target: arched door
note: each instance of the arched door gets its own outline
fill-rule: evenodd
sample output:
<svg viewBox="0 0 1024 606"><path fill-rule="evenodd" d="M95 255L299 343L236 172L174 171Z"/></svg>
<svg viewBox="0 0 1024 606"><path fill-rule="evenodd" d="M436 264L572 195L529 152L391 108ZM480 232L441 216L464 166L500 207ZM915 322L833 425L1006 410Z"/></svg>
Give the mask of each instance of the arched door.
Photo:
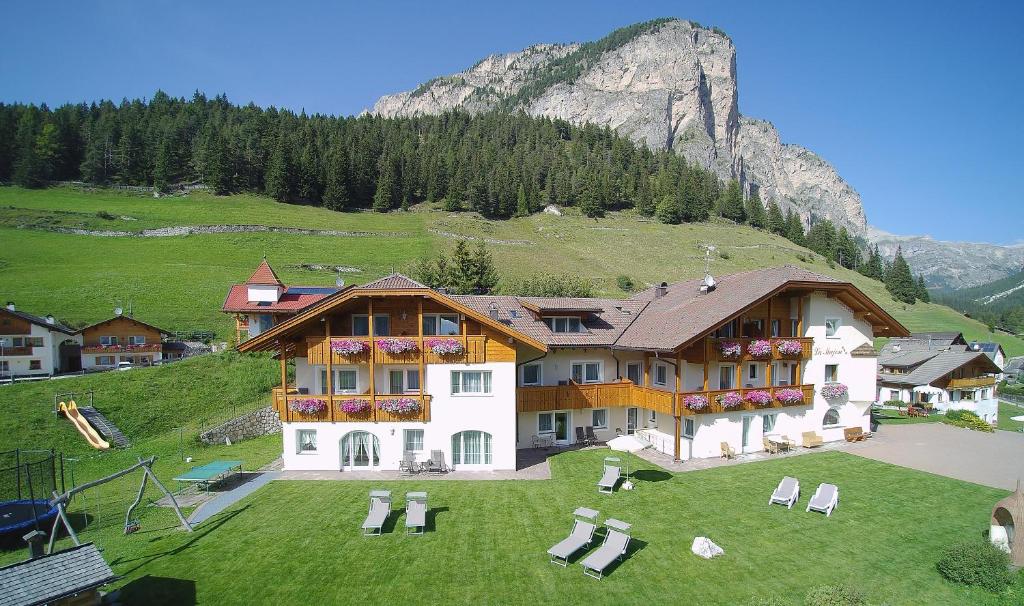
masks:
<svg viewBox="0 0 1024 606"><path fill-rule="evenodd" d="M452 459L454 468L473 469L485 469L490 467L492 463L492 435L482 431L464 431L452 435Z"/></svg>
<svg viewBox="0 0 1024 606"><path fill-rule="evenodd" d="M340 444L340 464L342 470L370 470L380 467L380 448L378 438L373 434L363 431L353 431L342 437Z"/></svg>

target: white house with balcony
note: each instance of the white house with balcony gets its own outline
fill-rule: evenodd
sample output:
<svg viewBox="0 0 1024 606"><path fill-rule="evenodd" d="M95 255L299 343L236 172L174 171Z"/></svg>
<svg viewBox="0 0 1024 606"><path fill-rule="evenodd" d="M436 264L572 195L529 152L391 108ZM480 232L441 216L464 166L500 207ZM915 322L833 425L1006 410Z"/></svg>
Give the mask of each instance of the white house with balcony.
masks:
<svg viewBox="0 0 1024 606"><path fill-rule="evenodd" d="M8 302L0 311L0 380L22 377L51 376L58 373L80 370L80 353L81 337L72 329L60 323L51 315L39 316L19 310L13 302Z"/></svg>

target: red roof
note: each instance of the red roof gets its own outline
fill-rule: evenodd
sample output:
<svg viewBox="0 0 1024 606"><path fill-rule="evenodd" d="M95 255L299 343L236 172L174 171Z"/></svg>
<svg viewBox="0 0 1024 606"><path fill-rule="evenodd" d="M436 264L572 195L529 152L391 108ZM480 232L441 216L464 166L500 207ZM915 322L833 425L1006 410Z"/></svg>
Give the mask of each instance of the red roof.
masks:
<svg viewBox="0 0 1024 606"><path fill-rule="evenodd" d="M263 285L274 285L283 287L284 285L278 277L267 261L264 258L256 270L247 281L246 284Z"/></svg>
<svg viewBox="0 0 1024 606"><path fill-rule="evenodd" d="M277 302L270 303L248 302L248 284L237 284L232 286L222 307L222 312L253 312L276 313L295 313L310 305L319 301L337 291L335 288L321 287L289 287L281 296Z"/></svg>

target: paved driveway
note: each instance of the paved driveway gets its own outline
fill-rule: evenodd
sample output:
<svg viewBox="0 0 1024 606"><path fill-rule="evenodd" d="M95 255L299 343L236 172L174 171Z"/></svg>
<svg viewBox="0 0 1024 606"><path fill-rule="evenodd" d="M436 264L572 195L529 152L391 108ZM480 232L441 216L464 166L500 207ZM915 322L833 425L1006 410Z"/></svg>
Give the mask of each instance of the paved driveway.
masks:
<svg viewBox="0 0 1024 606"><path fill-rule="evenodd" d="M1024 433L1001 431L986 433L954 427L941 423L882 425L874 438L869 440L860 448L849 450L852 454L958 479L1003 489L1013 490L1019 477L1024 482Z"/></svg>

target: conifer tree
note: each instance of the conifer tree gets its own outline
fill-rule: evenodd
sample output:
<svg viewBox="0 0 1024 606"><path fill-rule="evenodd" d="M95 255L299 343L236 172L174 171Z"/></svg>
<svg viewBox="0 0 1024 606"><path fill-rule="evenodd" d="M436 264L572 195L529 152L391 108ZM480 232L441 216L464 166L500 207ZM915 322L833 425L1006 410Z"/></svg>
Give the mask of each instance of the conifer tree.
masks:
<svg viewBox="0 0 1024 606"><path fill-rule="evenodd" d="M592 218L604 217L605 212L604 206L601 199L600 189L599 185L595 182L592 174L584 178L584 182L581 187L578 204L583 215Z"/></svg>
<svg viewBox="0 0 1024 606"><path fill-rule="evenodd" d="M821 255L827 259L835 260L837 235L833 224L828 218L814 223L808 231L806 237L807 247L813 251Z"/></svg>
<svg viewBox="0 0 1024 606"><path fill-rule="evenodd" d="M346 175L348 162L344 149L339 146L333 153L327 170L325 190L323 196L323 203L326 208L337 211L344 210L349 206L350 202Z"/></svg>
<svg viewBox="0 0 1024 606"><path fill-rule="evenodd" d="M767 217L765 208L760 198L756 188L746 202L746 219L748 224L752 227L762 229L767 228Z"/></svg>
<svg viewBox="0 0 1024 606"><path fill-rule="evenodd" d="M396 198L398 194L397 171L394 160L386 154L381 157L379 164L379 175L377 179L376 190L373 199L373 210L379 212L386 212L396 207Z"/></svg>
<svg viewBox="0 0 1024 606"><path fill-rule="evenodd" d="M785 237L794 243L802 246L806 244L806 238L802 221L798 215L791 209L788 209L786 219L786 228Z"/></svg>
<svg viewBox="0 0 1024 606"><path fill-rule="evenodd" d="M517 201L516 216L523 217L530 214L530 208L527 199L525 188L522 183L520 183L517 190Z"/></svg>
<svg viewBox="0 0 1024 606"><path fill-rule="evenodd" d="M460 240L456 244L451 259L451 285L453 294L474 294L476 290L478 273L476 260L464 241Z"/></svg>
<svg viewBox="0 0 1024 606"><path fill-rule="evenodd" d="M771 198L768 203L767 218L767 225L768 229L771 233L784 236L786 232L786 220L774 198Z"/></svg>
<svg viewBox="0 0 1024 606"><path fill-rule="evenodd" d="M668 224L679 224L682 220L682 214L677 196L671 195L666 195L658 202L655 213L656 217L660 222Z"/></svg>
<svg viewBox="0 0 1024 606"><path fill-rule="evenodd" d="M906 262L902 254L901 247L898 247L895 256L887 273L885 281L886 287L895 300L910 304L915 303L917 295L917 285L911 273L909 266Z"/></svg>
<svg viewBox="0 0 1024 606"><path fill-rule="evenodd" d="M930 294L925 283L923 275L919 275L917 281L915 294L918 299L925 303L930 303Z"/></svg>
<svg viewBox="0 0 1024 606"><path fill-rule="evenodd" d="M478 294L487 294L495 287L498 281L498 276L493 261L492 257L484 242L480 241L477 245L473 257L474 279L473 293Z"/></svg>
<svg viewBox="0 0 1024 606"><path fill-rule="evenodd" d="M276 200L282 202L290 201L293 195L291 183L292 167L290 151L286 136L283 131L278 137L270 157L265 178L265 190L267 194Z"/></svg>
<svg viewBox="0 0 1024 606"><path fill-rule="evenodd" d="M745 212L742 191L738 181L734 179L730 181L725 190L719 198L718 207L718 211L721 216L725 218L741 224L745 219Z"/></svg>

